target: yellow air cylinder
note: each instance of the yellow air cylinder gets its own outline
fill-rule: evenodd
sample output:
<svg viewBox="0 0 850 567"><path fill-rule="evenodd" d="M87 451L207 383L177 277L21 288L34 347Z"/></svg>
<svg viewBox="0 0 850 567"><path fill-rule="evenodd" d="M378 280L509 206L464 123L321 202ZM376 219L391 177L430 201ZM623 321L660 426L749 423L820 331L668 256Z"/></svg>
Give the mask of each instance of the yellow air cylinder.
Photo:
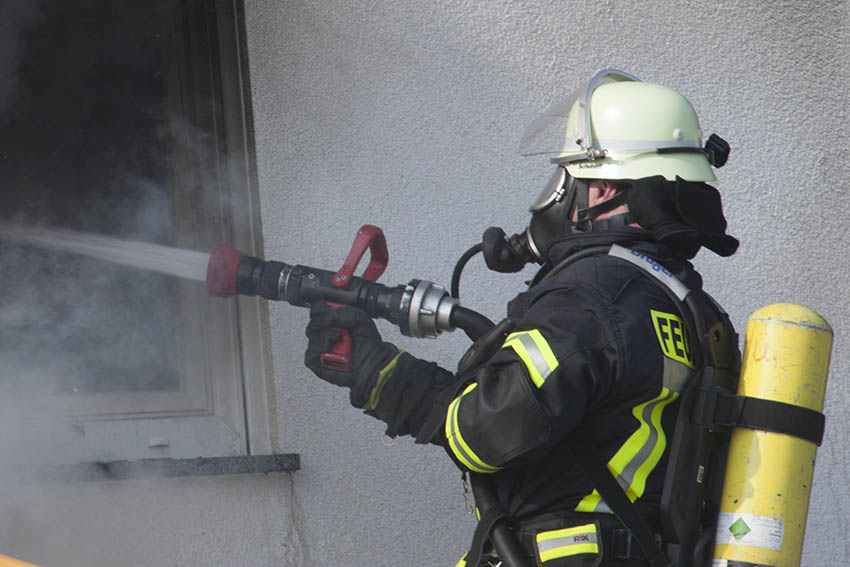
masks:
<svg viewBox="0 0 850 567"><path fill-rule="evenodd" d="M33 564L4 555L0 555L0 567L38 567L37 565Z"/></svg>
<svg viewBox="0 0 850 567"><path fill-rule="evenodd" d="M799 567L800 563L814 466L816 447L814 443L786 434L737 427L732 431L715 544L713 567L743 567L754 566ZM781 303L762 308L753 314L748 323L739 390L740 395L788 403L822 412L833 337L831 326L818 314L803 306Z"/></svg>

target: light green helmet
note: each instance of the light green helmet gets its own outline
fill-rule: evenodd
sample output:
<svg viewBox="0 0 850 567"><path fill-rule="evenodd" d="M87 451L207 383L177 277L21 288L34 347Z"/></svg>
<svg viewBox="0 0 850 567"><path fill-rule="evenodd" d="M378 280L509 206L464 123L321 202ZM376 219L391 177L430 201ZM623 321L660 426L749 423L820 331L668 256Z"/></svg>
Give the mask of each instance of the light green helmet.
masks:
<svg viewBox="0 0 850 567"><path fill-rule="evenodd" d="M643 82L628 73L612 69L606 69L598 73L585 85L566 99L551 106L528 128L521 145L522 155L549 154L552 162L563 165L572 177L595 179L637 179L660 175L672 182L678 176L688 181L710 182L716 180L709 158L710 154L704 150L698 117L689 101L675 90L660 85Z"/></svg>

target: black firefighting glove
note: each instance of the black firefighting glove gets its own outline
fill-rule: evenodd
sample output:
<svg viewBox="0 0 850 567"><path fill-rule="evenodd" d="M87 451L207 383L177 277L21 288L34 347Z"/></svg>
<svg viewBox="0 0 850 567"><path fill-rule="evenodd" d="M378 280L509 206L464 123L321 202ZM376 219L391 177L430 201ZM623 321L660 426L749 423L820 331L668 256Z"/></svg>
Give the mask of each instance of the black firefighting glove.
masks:
<svg viewBox="0 0 850 567"><path fill-rule="evenodd" d="M383 342L375 324L369 314L362 310L344 305L330 310L325 302L320 301L312 305L310 311L311 319L305 331L309 341L305 356L305 364L319 377L333 384L351 389L350 396L352 405L356 407L370 409L379 394L378 383L384 369L390 372L389 365L399 356L399 350L390 343ZM330 369L322 365L321 355L331 350L342 337L342 329L348 330L351 337L350 369L346 372Z"/></svg>
<svg viewBox="0 0 850 567"><path fill-rule="evenodd" d="M367 313L359 309L345 306L329 310L324 302L311 306L311 319L306 331L309 342L305 357L305 364L321 378L334 384L351 388L350 400L353 405L387 424L386 434L391 437L408 434L416 435L433 407L434 400L440 392L455 381L454 375L436 364L416 358L383 341L373 321ZM352 341L351 368L347 373L331 370L321 366L321 354L330 350L340 338L342 327L350 332Z"/></svg>

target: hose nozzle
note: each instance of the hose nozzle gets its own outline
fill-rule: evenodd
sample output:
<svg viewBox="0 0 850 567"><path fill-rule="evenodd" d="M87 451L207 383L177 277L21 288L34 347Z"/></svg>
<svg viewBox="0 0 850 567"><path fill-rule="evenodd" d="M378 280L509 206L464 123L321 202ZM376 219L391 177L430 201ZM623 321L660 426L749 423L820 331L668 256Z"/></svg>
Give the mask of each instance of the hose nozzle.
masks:
<svg viewBox="0 0 850 567"><path fill-rule="evenodd" d="M237 275L238 267L246 254L228 244L223 243L217 245L212 251L206 273L206 286L208 294L218 297L229 297L237 294Z"/></svg>
<svg viewBox="0 0 850 567"><path fill-rule="evenodd" d="M212 251L207 269L206 287L209 294L218 297L228 297L237 295L258 296L268 299L285 301L296 306L307 306L316 301L327 301L363 309L373 317L385 319L398 326L405 336L435 338L439 333L461 327L489 328L492 324L489 320L459 306L458 300L452 297L441 287L425 280L412 280L406 285L389 287L362 277L349 277L347 285L340 287L338 273L300 265L290 265L280 262L263 260L250 256L227 244L219 244Z"/></svg>

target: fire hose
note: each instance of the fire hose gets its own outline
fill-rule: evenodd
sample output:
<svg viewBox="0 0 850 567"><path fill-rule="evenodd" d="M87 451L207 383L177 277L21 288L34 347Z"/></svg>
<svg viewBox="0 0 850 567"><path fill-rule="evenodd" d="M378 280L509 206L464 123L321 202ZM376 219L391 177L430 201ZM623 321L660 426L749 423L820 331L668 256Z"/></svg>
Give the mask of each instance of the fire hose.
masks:
<svg viewBox="0 0 850 567"><path fill-rule="evenodd" d="M331 307L345 305L362 309L375 318L385 319L398 326L403 335L419 338L434 338L443 332L460 328L474 340L484 335L494 327L494 323L480 313L464 307L442 287L429 281L414 279L405 284L389 287L375 281L387 267L388 255L385 238L380 228L365 224L358 232L350 252L340 269L336 272L275 261L266 261L250 256L227 244L220 244L212 251L206 275L206 285L209 295L227 297L236 295L259 296L270 300L285 301L292 305L306 307L317 301L327 301ZM493 524L489 536L505 567L524 567L528 561L522 548L504 520ZM472 490L479 510L487 510L499 505L490 479L483 475L471 473ZM329 353L324 353L321 359L323 365L332 369L346 369L350 363L351 347L350 337L344 335ZM353 275L360 261L368 250L370 254L368 266L360 277Z"/></svg>

